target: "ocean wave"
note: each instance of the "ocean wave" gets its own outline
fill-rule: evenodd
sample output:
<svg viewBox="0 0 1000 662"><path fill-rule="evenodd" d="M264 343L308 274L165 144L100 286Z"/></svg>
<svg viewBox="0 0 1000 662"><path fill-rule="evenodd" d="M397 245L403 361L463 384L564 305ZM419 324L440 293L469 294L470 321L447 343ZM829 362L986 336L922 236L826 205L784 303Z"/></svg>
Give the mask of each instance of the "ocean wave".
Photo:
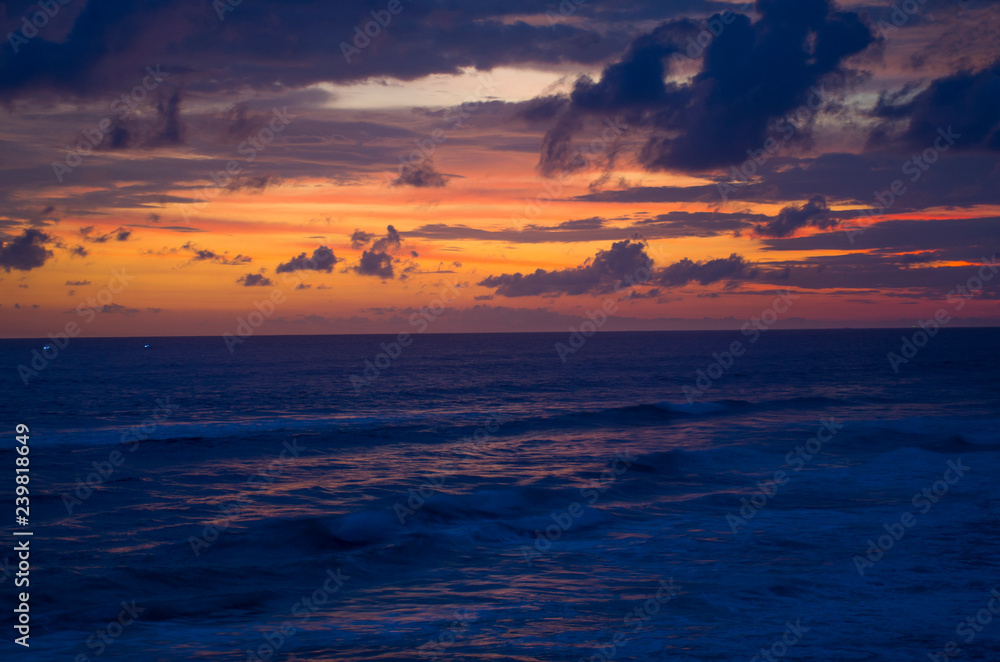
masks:
<svg viewBox="0 0 1000 662"><path fill-rule="evenodd" d="M246 444L256 438L272 443L275 438L309 435L326 445L353 445L383 438L395 441L404 438L410 443L447 443L471 436L491 420L490 434L506 435L553 429L566 430L582 427L618 427L651 426L719 417L736 417L767 413L802 412L803 416L788 420L816 420L841 408L852 408L855 416L867 406L869 412L881 411L869 402L823 396L797 396L756 400L726 399L690 402L663 400L651 403L629 403L604 407L566 407L527 411L499 406L492 412L467 410L420 413L409 412L358 416L336 415L254 418L213 421L167 421L145 429L135 425L53 430L38 429L31 439L33 444L48 446L99 446L138 442L144 444L224 443L231 438ZM931 431L959 435L973 443L1000 443L1000 437L994 420L976 424L962 417L914 418L886 421L854 421L851 428L863 427L875 433L926 435Z"/></svg>

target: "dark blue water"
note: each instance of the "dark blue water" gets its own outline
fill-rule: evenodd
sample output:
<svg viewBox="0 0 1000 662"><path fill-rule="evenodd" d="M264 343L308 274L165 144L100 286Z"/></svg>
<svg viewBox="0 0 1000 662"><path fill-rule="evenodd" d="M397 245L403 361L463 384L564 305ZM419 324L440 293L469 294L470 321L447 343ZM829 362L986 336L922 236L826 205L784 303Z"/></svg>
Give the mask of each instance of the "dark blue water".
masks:
<svg viewBox="0 0 1000 662"><path fill-rule="evenodd" d="M74 339L34 375L25 371L42 341L0 340L0 418L8 434L1 455L6 532L14 531L14 426L31 428L31 650L13 645L13 536L0 549L6 659L59 660L435 660L750 660L759 654L805 660L921 660L952 642L967 660L1000 657L1000 601L990 595L1000 584L1000 453L1000 382L996 375L1000 329L943 329L895 371L888 359L912 330L768 331L755 342L737 332L596 334L562 362L555 347L567 334L421 335L396 355L391 336L253 337L230 353L220 338ZM740 356L726 356L733 342L741 342Z"/></svg>

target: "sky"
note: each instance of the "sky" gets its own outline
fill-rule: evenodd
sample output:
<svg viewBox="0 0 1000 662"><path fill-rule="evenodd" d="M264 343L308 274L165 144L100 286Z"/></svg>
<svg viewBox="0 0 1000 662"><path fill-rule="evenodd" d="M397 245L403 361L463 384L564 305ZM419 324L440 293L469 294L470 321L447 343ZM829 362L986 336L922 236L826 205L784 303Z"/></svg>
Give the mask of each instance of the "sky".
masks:
<svg viewBox="0 0 1000 662"><path fill-rule="evenodd" d="M0 3L0 242L0 336L39 337L66 332L91 336L564 331L591 317L616 330L734 329L773 309L777 296L792 293L774 326L786 328L913 327L944 309L951 325L1000 325L1000 65L1000 2L985 0L844 1L566 0L559 2L419 0L342 1L208 0L49 0Z"/></svg>

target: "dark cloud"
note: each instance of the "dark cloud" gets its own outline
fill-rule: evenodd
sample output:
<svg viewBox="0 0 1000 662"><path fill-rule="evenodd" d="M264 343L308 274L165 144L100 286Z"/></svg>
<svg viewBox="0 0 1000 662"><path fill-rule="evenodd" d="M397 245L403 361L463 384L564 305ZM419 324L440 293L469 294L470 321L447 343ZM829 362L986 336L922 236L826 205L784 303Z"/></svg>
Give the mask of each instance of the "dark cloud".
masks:
<svg viewBox="0 0 1000 662"><path fill-rule="evenodd" d="M796 261L767 263L767 270L763 269L757 280L787 287L815 290L855 290L872 291L888 296L905 296L913 298L938 298L967 284L970 278L978 278L981 269L991 269L986 266L925 266L919 259L915 261L902 255L888 255L864 253L849 253L834 255L815 256ZM982 292L977 298L995 299L1000 297L1000 279L992 278L984 283ZM975 265L986 264L996 260L994 255L980 256L969 261ZM991 270L995 274L1000 267L995 264Z"/></svg>
<svg viewBox="0 0 1000 662"><path fill-rule="evenodd" d="M220 264L235 266L251 263L253 258L240 254L232 257L226 252L220 254L213 250L200 248L191 242L188 242L181 247L181 250L192 253L191 262L208 261Z"/></svg>
<svg viewBox="0 0 1000 662"><path fill-rule="evenodd" d="M393 279L394 273L392 257L384 253L378 253L371 251L364 251L357 266L354 270L360 274L377 276L384 279Z"/></svg>
<svg viewBox="0 0 1000 662"><path fill-rule="evenodd" d="M45 244L52 241L52 237L37 229L26 229L21 235L0 243L0 265L7 273L13 269L26 271L43 266L48 259L52 256L52 252L46 248Z"/></svg>
<svg viewBox="0 0 1000 662"><path fill-rule="evenodd" d="M487 277L477 284L496 289L495 295L509 297L552 295L578 295L590 293L596 294L612 292L617 284L628 278L640 281L644 274L647 278L652 261L647 254L645 242L628 240L613 243L610 249L598 251L594 258L587 260L582 266L568 269L551 271L540 269L526 275L518 273Z"/></svg>
<svg viewBox="0 0 1000 662"><path fill-rule="evenodd" d="M6 47L0 60L0 93L6 98L32 91L57 89L63 93L92 96L118 90L124 81L135 77L135 62L158 62L175 79L185 79L193 93L244 88L266 91L303 88L322 82L351 83L379 76L411 81L432 74L453 74L472 66L484 72L499 66L534 63L557 64L572 62L590 65L598 63L627 43L622 31L601 26L592 29L561 21L551 25L544 17L550 6L524 0L457 5L449 0L409 3L374 40L382 47L355 49L353 27L372 20L371 11L384 10L385 5L362 0L347 0L331 5L313 0L289 3L282 0L263 0L235 5L187 0L89 0L80 10L64 38L51 42L43 34L32 39L16 54ZM664 10L647 7L635 16L663 15ZM225 21L217 20L213 6L223 6ZM160 133L165 139L173 137L169 125ZM74 15L67 11L56 17L61 21Z"/></svg>
<svg viewBox="0 0 1000 662"><path fill-rule="evenodd" d="M112 303L102 306L98 306L90 309L97 313L108 314L117 314L125 316L131 316L140 312L140 310L135 308L131 308L118 304Z"/></svg>
<svg viewBox="0 0 1000 662"><path fill-rule="evenodd" d="M228 192L244 191L251 193L262 193L269 187L277 186L282 182L281 178L273 174L263 174L261 175L241 175L233 178L233 180L224 187Z"/></svg>
<svg viewBox="0 0 1000 662"><path fill-rule="evenodd" d="M690 282L698 282L701 286L724 280L734 283L738 281L752 279L758 274L758 270L742 256L733 254L726 258L722 258L696 262L685 258L666 267L657 274L658 281L663 285L669 287L677 287L685 285Z"/></svg>
<svg viewBox="0 0 1000 662"><path fill-rule="evenodd" d="M974 261L1000 252L1000 217L912 220L885 220L866 227L862 233L855 234L853 245L844 231L818 233L811 236L765 240L762 245L765 250L780 251L817 251L844 250L849 248L868 250L880 255L902 254L902 265L917 258L908 255L931 256L940 261Z"/></svg>
<svg viewBox="0 0 1000 662"><path fill-rule="evenodd" d="M184 142L183 133L180 117L181 95L180 89L175 89L167 100L161 98L157 104L157 124L152 135L144 147L150 148L179 145Z"/></svg>
<svg viewBox="0 0 1000 662"><path fill-rule="evenodd" d="M443 187L447 184L444 176L437 172L434 168L433 164L429 159L415 166L410 164L405 165L398 178L391 183L395 186L399 186L406 185L421 188Z"/></svg>
<svg viewBox="0 0 1000 662"><path fill-rule="evenodd" d="M832 204L852 203L873 206L879 193L886 191L897 179L907 190L894 200L888 213L899 213L939 206L968 207L978 205L1000 204L1000 172L994 155L983 153L946 153L926 171L913 164L914 152L882 149L864 154L832 152L809 158L772 157L758 169L759 181L729 187L728 200L780 204L786 204L791 200L807 200L817 195L823 196ZM664 202L705 202L718 204L724 202L717 184L688 187L638 187L587 194L572 198L579 202L655 203ZM850 212L839 212L845 222Z"/></svg>
<svg viewBox="0 0 1000 662"><path fill-rule="evenodd" d="M132 233L132 230L121 227L103 234L94 234L95 227L91 226L80 228L79 233L83 236L85 240L94 243L105 243L112 240L121 241L125 241L129 239Z"/></svg>
<svg viewBox="0 0 1000 662"><path fill-rule="evenodd" d="M328 247L324 246L320 246L315 249L311 257L304 252L285 263L279 264L275 271L278 273L286 273L303 270L320 271L330 273L335 265L340 261Z"/></svg>
<svg viewBox="0 0 1000 662"><path fill-rule="evenodd" d="M163 43L152 34L156 27L179 38L181 31L177 23L165 19L173 12L179 14L190 9L192 4L189 0L175 3L165 0L142 1L138 0L90 0L75 18L72 28L63 40L56 42L39 35L20 47L20 53L3 53L6 57L0 63L0 90L8 94L28 89L60 87L71 93L82 94L105 88L110 83L104 78L113 72L123 74L125 68L112 61L112 55L136 50L154 40Z"/></svg>
<svg viewBox="0 0 1000 662"><path fill-rule="evenodd" d="M88 280L73 280L71 281L66 281L64 285L71 286L86 286L92 283Z"/></svg>
<svg viewBox="0 0 1000 662"><path fill-rule="evenodd" d="M383 279L391 279L395 278L394 265L397 261L391 253L400 248L402 242L400 234L393 226L389 225L385 236L375 239L367 250L363 251L358 264L354 269L355 272L364 275L376 276ZM371 237L375 235L367 235Z"/></svg>
<svg viewBox="0 0 1000 662"><path fill-rule="evenodd" d="M127 118L115 117L107 140L101 140L98 149L116 151L132 149L147 150L184 144L185 131L181 118L181 108L182 96L180 88L174 88L169 94L157 93L157 100L153 108L154 114L152 118L145 118L137 114Z"/></svg>
<svg viewBox="0 0 1000 662"><path fill-rule="evenodd" d="M261 274L248 273L240 277L236 282L246 287L261 286L270 286L274 284L270 279Z"/></svg>
<svg viewBox="0 0 1000 662"><path fill-rule="evenodd" d="M980 72L961 72L935 80L924 90L910 99L906 89L896 94L884 94L875 110L876 115L887 120L873 131L872 142L876 144L885 140L898 120L906 119L905 127L899 138L911 147L924 148L947 144L941 142L940 131L949 130L958 136L950 147L958 151L979 147L994 151L1000 150L1000 60Z"/></svg>
<svg viewBox="0 0 1000 662"><path fill-rule="evenodd" d="M602 228L605 224L605 220L599 217L590 217L592 218L566 221L551 229L558 230L590 230Z"/></svg>
<svg viewBox="0 0 1000 662"><path fill-rule="evenodd" d="M567 221L551 226L528 224L521 228L509 228L497 230L488 230L461 225L429 224L407 232L408 236L439 240L475 240L498 241L513 243L568 243L598 241L612 241L624 235L640 234L646 239L692 237L710 237L725 234L736 234L753 228L753 222L767 221L770 217L753 213L699 212L674 211L651 218L640 218L627 225L613 224L610 220L597 217Z"/></svg>
<svg viewBox="0 0 1000 662"><path fill-rule="evenodd" d="M809 226L826 229L836 226L839 221L832 216L825 199L821 196L815 196L802 206L791 205L782 209L777 216L765 223L755 225L755 232L758 236L769 237L787 237L799 229Z"/></svg>
<svg viewBox="0 0 1000 662"><path fill-rule="evenodd" d="M350 237L351 244L353 248L359 248L365 245L370 241L374 239L376 235L372 233L365 232L358 229L355 230Z"/></svg>
<svg viewBox="0 0 1000 662"><path fill-rule="evenodd" d="M584 76L577 81L568 106L545 137L539 165L543 175L582 167L583 163L570 147L574 136L584 131L586 118L621 113L627 124L652 132L639 154L643 166L650 170L702 171L745 162L748 150L760 150L773 134L799 133L802 140L808 127L794 125L785 115L811 102L818 109L823 101L822 85L831 88L844 78L843 60L875 43L875 36L857 13L839 11L827 0L758 0L756 7L760 17L755 23L746 15L728 12L710 19L725 28L705 47L701 69L688 84L667 83L667 57L680 53L682 44L697 31L693 23L686 20L668 22L633 40L620 60L605 68L598 82ZM539 103L539 107L550 107L552 103Z"/></svg>
<svg viewBox="0 0 1000 662"><path fill-rule="evenodd" d="M555 95L535 98L524 103L522 108L518 111L517 116L527 121L531 122L548 121L556 118L568 108L569 104L569 99L563 96Z"/></svg>
<svg viewBox="0 0 1000 662"><path fill-rule="evenodd" d="M676 211L659 215L652 219L638 220L633 227L648 238L712 237L727 234L737 234L750 226L751 220L766 219L764 215L743 212L737 213L715 212L693 212Z"/></svg>

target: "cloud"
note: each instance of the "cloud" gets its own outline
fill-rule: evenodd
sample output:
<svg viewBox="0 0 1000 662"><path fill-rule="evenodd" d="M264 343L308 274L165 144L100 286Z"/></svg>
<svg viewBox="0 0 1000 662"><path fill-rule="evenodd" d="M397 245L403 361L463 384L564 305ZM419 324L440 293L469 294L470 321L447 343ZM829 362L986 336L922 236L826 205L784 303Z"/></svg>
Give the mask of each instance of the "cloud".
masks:
<svg viewBox="0 0 1000 662"><path fill-rule="evenodd" d="M275 271L278 273L285 273L304 270L331 272L335 264L343 260L335 257L334 253L326 246L320 246L314 250L312 257L307 257L307 254L304 252L285 263L279 264Z"/></svg>
<svg viewBox="0 0 1000 662"><path fill-rule="evenodd" d="M167 100L159 99L157 105L158 124L155 131L145 146L150 148L177 145L184 143L183 130L180 120L181 90L176 88Z"/></svg>
<svg viewBox="0 0 1000 662"><path fill-rule="evenodd" d="M370 241L374 239L376 235L372 233L365 232L355 228L355 231L351 234L350 239L352 248L360 248L365 245Z"/></svg>
<svg viewBox="0 0 1000 662"><path fill-rule="evenodd" d="M270 279L261 274L248 273L240 277L236 282L241 284L246 287L261 286L270 286L274 284Z"/></svg>
<svg viewBox="0 0 1000 662"><path fill-rule="evenodd" d="M724 27L704 50L700 71L687 83L667 82L668 56L672 64L686 59L680 54L685 41L702 28L686 20L667 22L633 40L620 60L605 67L598 82L584 76L578 79L569 98L570 102L545 137L539 163L540 172L550 176L559 170L572 171L586 164L572 149L572 138L586 129L588 118L623 115L629 125L650 131L638 160L648 170L705 171L746 161L748 150L760 149L777 129L783 136L790 128L804 138L809 127L791 125L785 115L817 98L819 86L832 87L846 76L842 61L875 43L875 36L857 13L837 11L828 0L758 0L756 7L760 17L755 23L746 15L727 12L709 20Z"/></svg>
<svg viewBox="0 0 1000 662"><path fill-rule="evenodd" d="M613 244L610 249L598 251L594 258L589 259L581 266L568 269L551 271L540 269L528 274L515 273L488 277L477 283L482 286L496 288L495 295L509 297L552 295L578 295L591 293L595 294L611 292L624 278L641 279L642 272L650 268L652 261L647 254L645 242L627 239Z"/></svg>
<svg viewBox="0 0 1000 662"><path fill-rule="evenodd" d="M661 284L668 287L679 287L695 281L702 285L706 285L723 280L728 280L732 282L751 279L759 272L743 257L735 253L726 258L722 258L696 262L686 258L668 266L657 274L658 279Z"/></svg>
<svg viewBox="0 0 1000 662"><path fill-rule="evenodd" d="M490 230L471 227L465 225L427 224L407 232L407 236L425 238L439 241L472 240L499 241L513 243L568 243L602 241L613 241L623 236L640 234L646 239L692 237L711 237L726 234L736 234L753 227L753 223L769 220L769 216L744 212L731 213L710 211L699 212L673 211L650 218L641 218L625 226L599 217L566 221L552 226L528 224L520 228L509 228Z"/></svg>
<svg viewBox="0 0 1000 662"><path fill-rule="evenodd" d="M81 308L81 310L92 310L93 312L105 314L117 314L125 316L131 316L140 312L140 309L131 308L118 304L112 303L102 306L98 306L87 309ZM77 311L64 311L67 312L79 312Z"/></svg>
<svg viewBox="0 0 1000 662"><path fill-rule="evenodd" d="M0 243L0 265L7 273L13 269L26 271L43 266L48 259L52 256L52 252L45 247L46 243L52 241L52 237L37 229L26 229L21 235L4 242Z"/></svg>
<svg viewBox="0 0 1000 662"><path fill-rule="evenodd" d="M984 148L991 151L1000 151L1000 59L988 68L975 73L966 71L936 79L925 89L914 96L906 94L908 87L897 93L884 93L874 113L885 121L874 129L870 140L876 144L888 140L893 128L901 119L905 121L905 129L895 138L910 147L927 148L948 143L942 143L939 131L945 130L957 136L950 147L958 151L974 148Z"/></svg>
<svg viewBox="0 0 1000 662"><path fill-rule="evenodd" d="M839 220L832 217L825 199L821 196L815 196L806 203L799 207L793 205L783 208L776 217L765 223L755 225L755 232L758 236L767 237L787 237L802 227L811 226L826 229L837 226Z"/></svg>
<svg viewBox="0 0 1000 662"><path fill-rule="evenodd" d="M71 286L86 286L92 283L88 280L72 280L70 281L66 281L64 285Z"/></svg>
<svg viewBox="0 0 1000 662"><path fill-rule="evenodd" d="M57 19L72 18L72 25L55 41L43 34L20 46L17 57L9 47L0 59L0 94L9 99L40 90L58 90L70 96L121 94L122 80L131 88L137 61L161 63L171 82L184 79L201 94L242 89L265 91L303 89L321 82L351 83L382 76L410 81L434 74L453 74L471 66L481 71L519 64L598 63L625 44L622 30L546 21L547 5L520 0L456 5L444 0L405 5L405 11L392 17L389 44L346 55L337 44L353 40L352 27L371 20L372 3L361 0L347 0L328 6L313 2L289 3L283 0L262 0L254 4L215 4L228 11L224 24L217 20L212 5L196 0L88 0L75 15L61 14ZM630 11L614 10L611 20L634 20L665 12L652 6ZM246 62L232 60L233 52L253 54ZM273 38L261 41L259 29L266 24ZM169 101L161 113L169 115ZM170 136L169 126L159 133Z"/></svg>
<svg viewBox="0 0 1000 662"><path fill-rule="evenodd" d="M399 261L392 257L391 253L401 247L401 236L393 225L388 225L386 236L375 239L367 250L363 251L358 265L353 268L357 274L376 276L383 279L391 279L395 278L394 264Z"/></svg>
<svg viewBox="0 0 1000 662"><path fill-rule="evenodd" d="M1000 252L1000 217L937 219L916 220L912 219L886 220L866 227L864 232L855 236L853 247L842 231L817 233L809 236L772 239L763 241L763 250L778 251L840 251L850 247L884 256L901 255L900 260L912 260L911 255L932 255L940 261L965 261L972 262Z"/></svg>
<svg viewBox="0 0 1000 662"><path fill-rule="evenodd" d="M262 193L269 187L277 186L282 183L281 178L273 174L264 174L260 175L239 175L233 178L225 187L228 192L245 191L252 193Z"/></svg>
<svg viewBox="0 0 1000 662"><path fill-rule="evenodd" d="M1000 204L1000 168L996 168L996 155L980 152L946 153L926 172L921 171L918 187L911 185L912 176L902 173L903 166L912 173L914 153L906 150L885 148L861 154L830 152L807 158L773 156L758 169L759 182L734 186L728 196L730 201L762 202L787 205L789 201L808 200L817 194L840 204L847 202L875 206L875 193L887 190L895 180L901 179L906 187L905 194L896 198L888 213L898 213L940 206L965 207ZM651 203L670 202L722 202L718 185L710 185L683 187L665 186L657 187L639 186L623 190L611 190L577 196L573 200L579 202Z"/></svg>
<svg viewBox="0 0 1000 662"><path fill-rule="evenodd" d="M398 178L391 183L395 186L399 186L406 185L421 188L443 187L447 184L444 176L437 172L434 168L433 164L429 159L417 165L407 164L403 169Z"/></svg>
<svg viewBox="0 0 1000 662"><path fill-rule="evenodd" d="M233 266L243 265L252 262L252 258L241 254L232 257L226 252L220 254L212 250L199 248L191 242L187 242L180 249L192 253L191 262L206 261Z"/></svg>
<svg viewBox="0 0 1000 662"><path fill-rule="evenodd" d="M763 271L757 280L782 286L816 290L861 290L889 296L938 299L966 284L971 277L977 276L981 269L980 264L985 265L996 257L986 256L970 259L972 265L950 266L928 266L901 255L885 255L866 253L851 253L809 257L799 261L767 263L767 271ZM976 295L977 299L1000 299L1000 279L994 278L984 282L982 293Z"/></svg>
<svg viewBox="0 0 1000 662"><path fill-rule="evenodd" d="M127 241L132 234L132 230L121 227L103 234L93 234L95 228L91 226L80 228L79 233L83 236L85 240L94 243L105 243L112 240L121 241Z"/></svg>
<svg viewBox="0 0 1000 662"><path fill-rule="evenodd" d="M380 253L372 251L364 251L355 270L358 274L377 276L384 279L392 279L394 276L394 270L391 256L385 253Z"/></svg>

